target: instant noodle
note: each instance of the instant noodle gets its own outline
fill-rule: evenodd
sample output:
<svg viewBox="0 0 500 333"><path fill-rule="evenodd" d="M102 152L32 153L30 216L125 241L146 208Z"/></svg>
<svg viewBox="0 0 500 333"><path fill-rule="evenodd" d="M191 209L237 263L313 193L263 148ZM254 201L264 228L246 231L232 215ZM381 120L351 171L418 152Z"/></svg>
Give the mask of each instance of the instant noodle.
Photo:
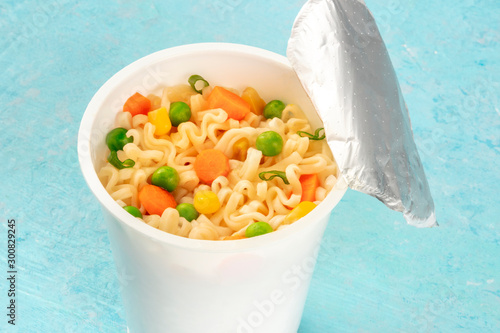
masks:
<svg viewBox="0 0 500 333"><path fill-rule="evenodd" d="M336 183L338 172L335 161L320 129L313 128L298 106L275 99L265 103L254 88L248 87L241 93L234 89L218 86L212 87L200 75L194 75L187 80L192 85L179 85L164 88L161 96L150 94L147 98L137 93L130 97L116 119L116 127L108 135L110 153L107 164L97 174L110 195L123 207L135 207L142 215L139 219L150 226L183 237L214 240L237 239L263 234L283 228L307 214L323 200ZM201 91L195 87L196 80L205 83ZM247 232L247 228L266 231ZM120 136L114 139L113 132Z"/></svg>

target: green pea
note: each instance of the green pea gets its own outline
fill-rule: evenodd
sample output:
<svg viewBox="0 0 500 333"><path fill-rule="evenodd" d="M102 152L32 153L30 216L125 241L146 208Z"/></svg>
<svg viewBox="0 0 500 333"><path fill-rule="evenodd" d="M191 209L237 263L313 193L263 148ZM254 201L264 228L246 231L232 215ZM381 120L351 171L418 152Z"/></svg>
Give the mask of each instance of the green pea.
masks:
<svg viewBox="0 0 500 333"><path fill-rule="evenodd" d="M152 176L151 181L152 184L160 187L170 192L174 191L178 184L180 179L178 172L174 168L167 166L162 166L155 171Z"/></svg>
<svg viewBox="0 0 500 333"><path fill-rule="evenodd" d="M176 127L180 125L181 123L189 121L191 117L191 111L190 107L186 103L179 101L180 102L175 102L171 103L169 113L169 117L172 124L172 126Z"/></svg>
<svg viewBox="0 0 500 333"><path fill-rule="evenodd" d="M199 214L196 210L193 204L187 203L182 203L178 205L177 205L176 209L179 213L180 216L185 218L186 220L190 222L195 219L198 218Z"/></svg>
<svg viewBox="0 0 500 333"><path fill-rule="evenodd" d="M256 144L256 148L262 152L264 156L273 156L277 155L282 152L283 146L283 140L281 136L277 132L273 131L266 131L261 134L257 137Z"/></svg>
<svg viewBox="0 0 500 333"><path fill-rule="evenodd" d="M134 142L133 141L133 137L127 137L126 132L127 134L127 129L123 128L115 128L108 133L106 137L106 143L108 147L111 151L115 151L122 150L124 146L128 143Z"/></svg>
<svg viewBox="0 0 500 333"><path fill-rule="evenodd" d="M245 237L249 238L261 235L272 232L274 230L273 229L270 224L269 224L265 222L261 221L252 224L248 226L245 232Z"/></svg>
<svg viewBox="0 0 500 333"><path fill-rule="evenodd" d="M282 113L286 106L282 101L278 100L272 100L264 107L263 114L266 119L277 117L281 119Z"/></svg>
<svg viewBox="0 0 500 333"><path fill-rule="evenodd" d="M141 218L143 217L142 214L139 209L133 206L126 206L124 207L123 207L126 211L135 217Z"/></svg>

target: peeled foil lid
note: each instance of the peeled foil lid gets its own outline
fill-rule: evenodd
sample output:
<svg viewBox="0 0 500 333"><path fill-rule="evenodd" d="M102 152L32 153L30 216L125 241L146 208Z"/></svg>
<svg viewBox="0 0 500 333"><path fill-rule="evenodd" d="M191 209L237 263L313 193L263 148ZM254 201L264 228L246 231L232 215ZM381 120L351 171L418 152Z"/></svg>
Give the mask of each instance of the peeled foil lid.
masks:
<svg viewBox="0 0 500 333"><path fill-rule="evenodd" d="M287 57L324 123L326 138L341 171L349 187L377 198L393 210L403 212L406 221L411 225L422 227L437 226L433 200L413 136L408 111L401 92L397 78L386 48L372 15L362 0L310 0L303 6L294 23L288 44Z"/></svg>

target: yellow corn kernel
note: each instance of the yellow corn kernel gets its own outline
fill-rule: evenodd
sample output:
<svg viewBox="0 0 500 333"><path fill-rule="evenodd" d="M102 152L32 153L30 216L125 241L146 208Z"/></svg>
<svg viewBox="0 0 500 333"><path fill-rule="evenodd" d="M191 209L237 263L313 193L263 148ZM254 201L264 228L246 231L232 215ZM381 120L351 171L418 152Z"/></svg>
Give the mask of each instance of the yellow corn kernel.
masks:
<svg viewBox="0 0 500 333"><path fill-rule="evenodd" d="M202 190L197 192L194 197L193 203L195 208L199 213L204 214L210 214L214 213L220 209L220 204L219 200L217 196L214 192L206 190Z"/></svg>
<svg viewBox="0 0 500 333"><path fill-rule="evenodd" d="M305 216L315 208L318 206L314 203L309 201L302 201L287 215L282 223L284 225L292 224L301 218Z"/></svg>
<svg viewBox="0 0 500 333"><path fill-rule="evenodd" d="M255 89L251 87L247 87L243 92L241 96L242 98L250 104L252 112L258 115L262 115L263 111L264 108L266 104L265 102L259 95Z"/></svg>
<svg viewBox="0 0 500 333"><path fill-rule="evenodd" d="M236 159L240 161L245 161L247 156L247 152L250 146L249 140L248 139L243 137L236 141L233 145L233 159Z"/></svg>
<svg viewBox="0 0 500 333"><path fill-rule="evenodd" d="M171 123L168 112L164 106L156 110L148 112L148 119L151 124L155 125L155 130L154 134L157 135L161 135L168 134L170 131L172 126Z"/></svg>

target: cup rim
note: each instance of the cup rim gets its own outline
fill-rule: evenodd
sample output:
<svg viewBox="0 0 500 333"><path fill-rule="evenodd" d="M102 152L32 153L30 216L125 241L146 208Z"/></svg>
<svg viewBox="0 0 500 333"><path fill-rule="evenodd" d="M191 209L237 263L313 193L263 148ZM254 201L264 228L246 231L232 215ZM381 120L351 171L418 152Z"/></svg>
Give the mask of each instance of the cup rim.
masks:
<svg viewBox="0 0 500 333"><path fill-rule="evenodd" d="M119 86L130 73L139 70L144 67L167 59L200 52L216 52L231 53L237 55L254 56L288 68L293 70L287 58L283 56L270 51L247 45L230 43L197 43L172 47L149 54L133 62L116 73L101 86L89 103L82 117L78 135L78 152L80 168L88 186L103 208L112 214L120 223L153 240L178 247L199 251L214 252L238 252L279 242L296 233L300 233L302 229L311 227L322 219L313 216L323 217L330 214L330 206L335 207L347 190L347 184L342 176L338 177L337 183L327 196L315 209L315 215L311 214L279 231L247 239L217 241L192 239L175 235L159 230L139 221L119 206L111 197L99 180L92 161L90 140L93 124L96 118L98 110L110 91Z"/></svg>

